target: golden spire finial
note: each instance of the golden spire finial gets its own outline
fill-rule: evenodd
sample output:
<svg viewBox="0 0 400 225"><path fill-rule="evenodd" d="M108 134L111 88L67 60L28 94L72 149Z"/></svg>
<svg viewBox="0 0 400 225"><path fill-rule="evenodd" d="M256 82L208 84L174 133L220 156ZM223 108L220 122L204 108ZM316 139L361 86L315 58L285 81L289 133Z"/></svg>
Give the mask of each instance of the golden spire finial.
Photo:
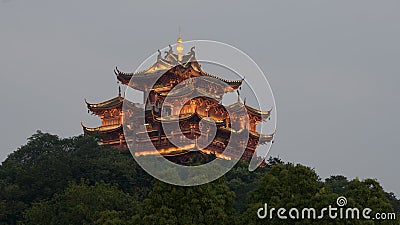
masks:
<svg viewBox="0 0 400 225"><path fill-rule="evenodd" d="M178 37L177 42L178 44L176 46L176 50L178 54L178 60L181 61L182 59L183 54L182 53L184 49L184 47L182 43L181 30L179 26Z"/></svg>
<svg viewBox="0 0 400 225"><path fill-rule="evenodd" d="M181 29L179 25L178 32L178 36L177 43L182 43L183 41L182 40L181 33Z"/></svg>

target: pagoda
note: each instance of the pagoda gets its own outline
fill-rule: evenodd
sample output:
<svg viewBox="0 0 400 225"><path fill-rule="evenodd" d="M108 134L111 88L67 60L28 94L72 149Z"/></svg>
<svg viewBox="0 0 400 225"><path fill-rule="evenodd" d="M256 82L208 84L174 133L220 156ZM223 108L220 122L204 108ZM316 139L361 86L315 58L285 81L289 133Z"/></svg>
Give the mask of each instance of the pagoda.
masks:
<svg viewBox="0 0 400 225"><path fill-rule="evenodd" d="M108 100L100 103L93 104L89 103L85 100L86 106L87 104L88 111L97 116L101 118L101 126L94 128L90 128L85 126L81 123L84 133L99 137L101 145L110 145L117 148L122 149L126 149L126 144L123 132L122 125L122 106L124 98L121 95L121 90L119 87L119 93L117 97Z"/></svg>
<svg viewBox="0 0 400 225"><path fill-rule="evenodd" d="M95 104L86 102L88 110L102 119L101 127L91 128L82 125L85 134L98 135L101 144L113 146L120 149L127 148L127 140L135 156L158 155L183 163L198 154L203 155L212 155L229 160L238 156L247 161L252 158L258 145L265 144L273 141L274 134L260 134L257 130L257 124L269 120L272 110L264 111L251 107L240 101L239 92L243 79L237 80L227 80L203 71L200 64L196 59L193 46L188 53L183 54L182 40L179 36L175 53L170 45L164 56L159 50L156 62L148 68L142 71L132 73L122 72L116 67L114 72L118 81L129 87L143 92L145 97L143 104L131 102L121 95L120 89L118 96L109 100ZM233 104L227 106L221 105L222 97L226 92L238 92L238 100ZM235 146L244 146L245 150L243 154L233 152L229 156L222 153L228 148L235 148ZM244 134L247 138L237 138L229 145L231 136ZM133 133L132 137L124 137L123 128ZM178 128L168 128L169 124L175 124L179 124ZM129 123L123 126L123 121L129 121ZM178 138L174 133L179 133ZM180 128L180 132L175 131ZM174 140L170 140L172 136Z"/></svg>

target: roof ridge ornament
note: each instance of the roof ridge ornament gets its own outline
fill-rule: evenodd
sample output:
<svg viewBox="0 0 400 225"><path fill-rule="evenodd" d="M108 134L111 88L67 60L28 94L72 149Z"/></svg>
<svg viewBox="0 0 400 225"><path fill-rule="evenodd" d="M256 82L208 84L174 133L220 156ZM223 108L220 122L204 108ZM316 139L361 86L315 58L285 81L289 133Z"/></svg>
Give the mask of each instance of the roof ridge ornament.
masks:
<svg viewBox="0 0 400 225"><path fill-rule="evenodd" d="M190 52L189 53L194 56L195 54L195 50L194 52L195 46L194 46L190 48Z"/></svg>
<svg viewBox="0 0 400 225"><path fill-rule="evenodd" d="M164 52L168 55L166 55L165 58L170 54L173 53L172 46L170 44L168 45L169 49L170 50Z"/></svg>
<svg viewBox="0 0 400 225"><path fill-rule="evenodd" d="M158 48L157 50L158 52L157 61L161 60L162 56L161 57L161 52Z"/></svg>
<svg viewBox="0 0 400 225"><path fill-rule="evenodd" d="M236 91L238 96L237 97L237 103L241 103L240 98L241 85Z"/></svg>

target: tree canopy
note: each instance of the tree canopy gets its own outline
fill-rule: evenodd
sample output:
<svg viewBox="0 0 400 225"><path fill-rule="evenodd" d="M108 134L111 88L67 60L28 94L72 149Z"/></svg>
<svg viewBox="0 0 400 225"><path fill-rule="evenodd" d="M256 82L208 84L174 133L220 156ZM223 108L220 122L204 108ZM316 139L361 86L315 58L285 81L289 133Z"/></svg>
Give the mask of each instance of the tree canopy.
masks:
<svg viewBox="0 0 400 225"><path fill-rule="evenodd" d="M257 216L257 210L266 203L274 208L309 207L320 209L329 205L336 205L336 199L340 196L346 196L349 207L369 207L375 212L400 212L400 202L394 193L386 193L378 182L373 179L360 180L356 179L351 180L339 175L328 178L324 181L309 167L282 162L279 158L272 158L268 161L267 166L252 172L248 172L248 164L240 162L222 178L210 183L194 187L182 187L166 184L151 177L138 166L128 150L118 150L105 146L100 146L95 138L81 135L69 138L60 138L55 135L38 131L28 139L28 143L15 150L0 166L0 224L267 224L321 224L321 220L280 220L276 218L269 220L260 220ZM324 219L322 224L400 224L398 220L380 220L340 221Z"/></svg>

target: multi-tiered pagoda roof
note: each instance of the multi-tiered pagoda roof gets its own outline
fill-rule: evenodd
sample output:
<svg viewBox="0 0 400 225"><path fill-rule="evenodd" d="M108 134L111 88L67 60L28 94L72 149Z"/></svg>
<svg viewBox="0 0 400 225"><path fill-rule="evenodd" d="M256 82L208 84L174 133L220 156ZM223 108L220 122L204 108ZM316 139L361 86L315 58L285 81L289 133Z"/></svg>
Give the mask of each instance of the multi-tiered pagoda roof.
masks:
<svg viewBox="0 0 400 225"><path fill-rule="evenodd" d="M239 98L237 102L228 106L220 104L224 93L236 91L242 85L243 79L235 80L227 80L203 71L195 56L194 46L187 54L182 54L183 46L179 42L175 53L171 47L164 55L159 51L156 62L146 69L138 72L123 72L116 67L114 71L118 81L131 88L142 91L149 97L145 100L142 109L146 112L140 113L140 104L130 102L119 94L117 97L97 104L86 103L88 110L102 119L102 125L95 128L90 128L83 125L83 129L86 134L99 134L101 143L120 147L127 147L122 125L123 120L132 122L124 128L134 132L134 140L128 140L133 143L129 146L134 148L134 154L138 156L153 155L160 153L165 157L180 159L193 153L193 149L202 154L213 154L217 156L226 158L241 157L245 160L251 159L258 145L273 141L273 134L260 134L256 129L258 123L267 121L270 117L272 109L268 111L262 111L241 102ZM182 137L178 147L167 138L172 134L164 126L169 123L178 123ZM204 125L208 129L207 121L216 127L215 134L210 140L202 140L210 144L200 147L202 142L199 138L204 132ZM236 145L245 145L245 151L242 156L233 154L228 156L222 154L226 148ZM239 135L247 132L246 144L237 139L235 145L228 145L229 140L232 135ZM246 112L247 125L240 116L240 112ZM123 104L127 104L127 112L123 111ZM242 122L234 125L233 120ZM192 78L201 78L194 82Z"/></svg>

